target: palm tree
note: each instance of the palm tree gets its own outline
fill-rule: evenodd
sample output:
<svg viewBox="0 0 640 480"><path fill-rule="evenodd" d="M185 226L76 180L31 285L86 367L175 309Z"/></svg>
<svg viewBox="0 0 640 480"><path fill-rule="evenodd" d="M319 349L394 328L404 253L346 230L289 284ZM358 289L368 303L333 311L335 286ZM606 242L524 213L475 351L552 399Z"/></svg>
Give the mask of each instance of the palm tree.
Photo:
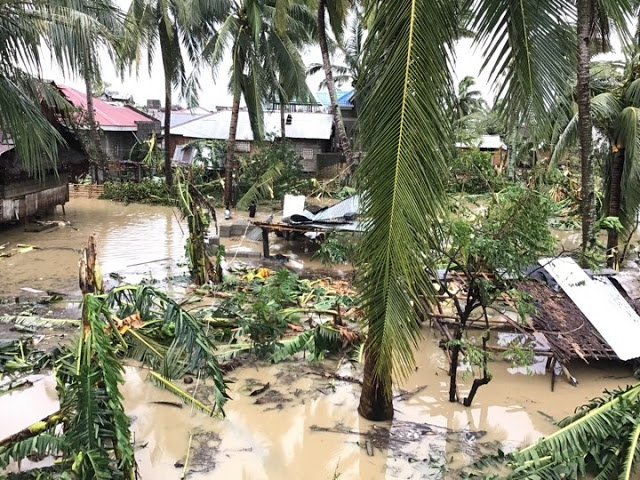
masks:
<svg viewBox="0 0 640 480"><path fill-rule="evenodd" d="M589 104L590 96L589 74L590 54L610 51L610 24L614 23L620 32L626 34L627 28L626 23L632 12L632 5L625 0L577 0L577 76L576 99L578 107L578 120L581 167L582 202L582 246L583 254L594 245L595 237L593 226L595 215L593 168L592 149L592 124Z"/></svg>
<svg viewBox="0 0 640 480"><path fill-rule="evenodd" d="M471 76L466 76L458 83L458 91L455 100L455 110L457 119L461 119L472 114L486 112L487 108L487 104L484 100L480 91L473 89L476 85L475 78Z"/></svg>
<svg viewBox="0 0 640 480"><path fill-rule="evenodd" d="M604 176L605 190L605 206L604 217L619 217L623 233L628 236L636 227L636 218L640 209L640 125L640 95L637 90L640 86L640 56L636 55L630 62L628 78L625 82L591 98L591 119L596 128L610 145L610 153L606 159ZM555 164L560 156L576 143L579 136L578 114L569 121L559 138L551 160ZM608 266L617 266L620 229L618 225L609 223L607 244Z"/></svg>
<svg viewBox="0 0 640 480"><path fill-rule="evenodd" d="M140 60L141 50L146 49L150 69L158 46L164 71L165 108L164 117L164 134L165 140L164 163L166 183L172 186L173 176L171 164L171 152L169 148L173 87L180 87L181 95L192 105L197 98L198 82L198 68L202 63L202 39L212 34L215 24L229 8L231 0L133 0L128 11L126 21L133 27L126 30L123 44L124 56L131 60ZM195 70L190 74L186 73L188 64Z"/></svg>
<svg viewBox="0 0 640 480"><path fill-rule="evenodd" d="M325 79L332 107L336 129L341 148L346 161L347 165L353 164L353 157L349 139L347 135L337 97L336 88L331 65L327 35L326 17L328 16L331 28L335 37L339 43L342 36L343 28L350 7L353 3L353 0L319 0L317 18L318 36L319 44L322 56L322 63L325 75Z"/></svg>
<svg viewBox="0 0 640 480"><path fill-rule="evenodd" d="M449 105L454 96L450 67L453 42L460 34L458 26L462 14L457 3L446 0L368 0L364 5L370 34L366 41L359 103L363 148L368 152L359 168L359 186L363 201L366 231L359 245L360 290L367 331L363 385L358 411L369 420L387 420L393 416L392 391L393 379L401 379L414 370L414 350L421 335L415 312L423 313L423 299L434 300L433 286L427 272L436 270L424 246L437 238L438 223L443 211L447 163L453 128ZM519 120L531 121L532 129L549 129L548 108L563 90L573 70L565 55L573 45L566 33L573 6L569 1L544 0L514 4L500 0L480 0L472 3L471 28L478 33L476 39L493 68L493 76L508 111L520 112Z"/></svg>
<svg viewBox="0 0 640 480"><path fill-rule="evenodd" d="M99 130L95 117L95 113L93 105L93 84L100 80L101 72L99 57L100 51L106 49L112 58L114 58L116 47L116 39L121 34L123 18L122 13L110 0L94 0L90 2L81 0L56 0L57 4L81 13L92 19L101 28L90 31L88 35L80 35L75 31L70 31L67 36L50 35L56 42L55 48L60 50L73 49L68 59L72 64L73 69L79 72L85 83L85 92L87 101L86 118L89 129L89 142L85 147L97 170L97 164L101 165L104 173L107 157L102 146ZM98 176L94 175L94 181L98 182Z"/></svg>
<svg viewBox="0 0 640 480"><path fill-rule="evenodd" d="M308 7L302 2L288 2L285 18L287 27L284 34L277 21L285 21L277 17L280 11L276 0L242 0L242 2L230 5L219 31L205 48L209 62L216 68L223 61L225 53L229 49L232 56L232 62L229 89L233 96L229 134L225 164L225 185L224 198L225 204L232 204L233 200L232 189L233 173L237 168L235 157L236 134L241 98L245 100L253 134L255 141L263 140L264 134L263 103L269 99L269 93L277 97L281 103L297 94L305 95L306 87L301 86L304 78L304 65L297 49L298 45L310 42L312 31Z"/></svg>
<svg viewBox="0 0 640 480"><path fill-rule="evenodd" d="M338 87L349 82L353 88L356 88L361 68L361 64L363 49L364 35L362 11L356 4L352 10L352 19L349 25L349 34L344 40L344 45L337 45L337 48L344 57L344 64L340 65L333 63L331 65L332 74L335 85ZM322 63L313 63L308 66L307 75L314 75L319 72L324 68ZM327 88L327 80L326 77L319 83L319 89Z"/></svg>
<svg viewBox="0 0 640 480"><path fill-rule="evenodd" d="M30 173L39 176L44 174L45 166L57 158L57 148L62 139L43 113L42 106L62 112L69 106L53 86L40 80L41 44L49 48L55 63L65 71L76 73L81 70L78 60L77 45L88 44L88 39L101 40L106 34L104 27L92 16L85 14L90 7L97 16L104 14L108 10L102 2L87 0L86 9L74 2L48 2L40 1L27 3L13 0L2 0L3 15L0 23L0 131L4 141L12 140L22 162ZM35 72L34 76L26 71Z"/></svg>

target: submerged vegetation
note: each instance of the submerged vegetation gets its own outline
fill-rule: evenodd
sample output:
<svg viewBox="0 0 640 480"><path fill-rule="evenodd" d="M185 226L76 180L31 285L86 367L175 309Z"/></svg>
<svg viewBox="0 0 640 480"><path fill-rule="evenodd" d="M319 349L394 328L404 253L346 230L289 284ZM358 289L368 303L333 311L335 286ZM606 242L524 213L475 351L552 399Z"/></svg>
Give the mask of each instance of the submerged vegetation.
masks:
<svg viewBox="0 0 640 480"><path fill-rule="evenodd" d="M544 255L558 254L549 226L582 228L582 245L569 253L588 267L622 267L637 226L640 207L640 65L637 39L631 43L626 23L638 13L634 1L541 0L536 2L421 0L344 0L132 1L126 14L106 1L7 2L0 32L0 128L31 175L52 167L64 135L48 120L61 117L66 128L71 111L56 89L41 78L42 45L65 73L81 76L87 85L87 118L77 118L76 132L95 167L106 164L92 107L92 84L101 81L97 46L105 46L120 73L137 66L145 50L150 67L157 53L164 69L164 152L153 135L136 143L129 158L158 177L105 183L103 198L126 202L154 203L177 206L188 226L186 253L195 289L188 292L208 301L197 306L145 285L122 285L104 293L92 241L81 258L82 316L76 339L46 353L26 341L0 342L0 373L10 375L9 389L28 372L51 369L56 379L60 410L0 443L0 467L32 457L53 456L56 462L39 473L60 478L137 478L130 422L121 402L126 359L148 368L150 381L210 415L223 415L228 396L223 363L232 358L280 362L299 354L318 361L333 353L363 362L359 414L370 420L392 420L396 386L415 370L417 347L427 318L443 333L442 347L449 360L449 400L470 406L479 388L491 382L491 310L525 332L536 301L517 289L528 268ZM213 251L206 238L216 222L215 204L246 209L252 201L282 199L287 192L337 198L360 194L362 236L330 233L315 254L326 264L354 263L354 286L329 279L304 280L289 271L226 265L223 246ZM536 444L485 462L505 462L515 478L631 478L640 449L639 386L599 398L559 424L561 428ZM232 51L228 85L233 101L227 144L202 140L188 144L196 153L187 168L172 166L171 117L174 87L189 104L196 104L202 67L215 73ZM332 138L323 139L325 150L339 148L343 157L332 179L318 180L304 174L297 148L287 141L287 109L314 106L301 51L315 44L320 45L324 75L334 121ZM454 86L452 53L460 38L472 37L497 95L490 107L468 76ZM626 66L604 65L605 73L589 70L589 53L607 49L611 29L617 30L625 44ZM349 100L357 113L356 128L346 129L334 85L350 80L355 89ZM255 142L246 155L236 151L240 105L244 102ZM280 137L265 142L264 105L280 106ZM503 355L519 366L532 361L532 345L513 345ZM185 376L208 382L214 395L200 397L177 384ZM459 369L475 374L469 395L458 393ZM332 53L343 51L345 67L332 66ZM482 145L484 135L498 135L494 147ZM342 38L348 19L352 25L349 41ZM607 244L599 243L598 232L607 231Z"/></svg>

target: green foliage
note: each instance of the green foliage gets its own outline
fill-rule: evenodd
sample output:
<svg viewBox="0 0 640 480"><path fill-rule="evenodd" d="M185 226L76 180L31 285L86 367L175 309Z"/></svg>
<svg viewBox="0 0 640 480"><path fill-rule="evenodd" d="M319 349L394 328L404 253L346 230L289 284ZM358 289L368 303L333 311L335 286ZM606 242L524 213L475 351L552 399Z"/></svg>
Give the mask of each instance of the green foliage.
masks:
<svg viewBox="0 0 640 480"><path fill-rule="evenodd" d="M353 260L357 249L357 239L353 235L344 233L332 232L327 237L320 245L319 249L311 258L320 258L323 264L344 264Z"/></svg>
<svg viewBox="0 0 640 480"><path fill-rule="evenodd" d="M464 151L459 151L453 158L450 164L449 168L452 181L448 183L447 190L452 193L456 193L461 192L469 194L479 194L499 191L505 186L505 182L496 171L491 162L491 154L476 149Z"/></svg>
<svg viewBox="0 0 640 480"><path fill-rule="evenodd" d="M110 312L103 300L93 295L84 295L84 308L86 325L77 341L56 364L57 389L61 411L70 412L64 433L63 454L72 464L71 470L77 478L131 479L135 477L135 462L131 435L129 429L129 419L125 413L119 388L124 382L124 369L118 357L113 338L107 326L111 325Z"/></svg>
<svg viewBox="0 0 640 480"><path fill-rule="evenodd" d="M307 330L294 338L284 339L290 325L299 322L298 313L337 314L337 309L343 306L350 308L355 305L353 298L347 295L330 292L308 280L302 280L286 269L282 269L264 279L256 276L252 278L243 290L224 300L212 311L212 316L218 320L226 319L233 324L237 324L240 328L232 332L224 332L217 338L231 342L228 352L252 351L260 357L268 357L275 361L279 361L302 350L309 350L313 359L320 358L325 350L335 351L338 345L330 340L333 330L330 324L322 323L315 329ZM343 342L341 346L346 347L350 342ZM245 343L240 342L244 339L249 341Z"/></svg>
<svg viewBox="0 0 640 480"><path fill-rule="evenodd" d="M548 221L554 207L547 197L538 192L517 186L511 186L492 196L484 214L477 215L467 212L467 218L456 216L444 227L448 237L440 251L449 251L443 262L453 255L463 270L475 272L495 272L500 279L507 276L519 277L523 268L536 262L539 256L553 252L554 242L548 228Z"/></svg>
<svg viewBox="0 0 640 480"><path fill-rule="evenodd" d="M211 202L192 182L192 174L190 170L187 174L179 169L176 176L177 182L175 186L177 193L178 203L183 219L187 220L189 235L186 241L185 250L193 280L198 285L202 285L210 281L215 281L218 277L216 268L206 250L205 240L212 220L216 224L215 208Z"/></svg>
<svg viewBox="0 0 640 480"><path fill-rule="evenodd" d="M308 352L310 361L324 360L326 352L336 352L345 349L345 340L339 329L327 323L323 323L292 338L284 340L278 343L270 359L273 363L278 363L300 352Z"/></svg>
<svg viewBox="0 0 640 480"><path fill-rule="evenodd" d="M143 178L140 183L130 182L121 182L119 183L105 182L103 194L100 198L113 200L128 203L132 202L153 204L170 205L175 205L176 193L175 188L168 187L164 182L149 178Z"/></svg>
<svg viewBox="0 0 640 480"><path fill-rule="evenodd" d="M20 372L33 372L52 367L54 360L58 354L58 348L50 352L43 352L38 350L33 347L33 340L30 338L19 340L0 340L0 374Z"/></svg>
<svg viewBox="0 0 640 480"><path fill-rule="evenodd" d="M310 185L310 181L304 174L300 163L301 159L296 153L290 141L283 143L263 144L254 155L241 157L241 171L239 179L239 189L243 193L243 197L239 204L240 208L247 207L251 200L261 198L281 199L285 194L290 193L294 194L307 191Z"/></svg>
<svg viewBox="0 0 640 480"><path fill-rule="evenodd" d="M485 458L473 465L466 474L467 478L484 477L483 469L505 463L511 468L511 474L505 477L514 479L527 478L546 480L553 480L559 478L576 479L587 474L601 480L631 480L636 471L640 452L638 441L640 434L640 385L612 392L605 391L604 397L594 399L578 409L575 414L564 419L558 423L560 429L535 444L511 454Z"/></svg>

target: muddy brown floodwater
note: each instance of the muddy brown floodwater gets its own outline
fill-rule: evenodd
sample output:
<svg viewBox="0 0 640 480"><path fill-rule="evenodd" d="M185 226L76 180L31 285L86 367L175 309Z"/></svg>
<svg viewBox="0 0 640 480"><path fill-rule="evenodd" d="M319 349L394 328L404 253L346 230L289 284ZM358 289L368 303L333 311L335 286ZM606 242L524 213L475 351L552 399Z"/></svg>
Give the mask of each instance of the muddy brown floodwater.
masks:
<svg viewBox="0 0 640 480"><path fill-rule="evenodd" d="M228 374L232 399L227 405L225 419L212 418L190 408L152 402L176 402L175 396L148 383L145 370L128 367L124 392L126 410L132 419L141 479L177 479L181 476L191 438L187 468L188 478L195 480L216 479L282 479L329 480L339 473L341 479L455 479L459 470L479 455L496 452L499 447L509 452L556 430L552 422L572 413L575 408L601 392L634 382L627 367L608 363L592 365L576 364L569 367L581 383L574 387L559 379L552 394L548 375L508 374L508 364L501 362L492 363L493 381L480 389L472 408L448 402L448 381L445 357L437 345L438 338L427 329L417 355L417 371L395 391L396 417L392 423L371 423L356 414L360 388L355 384L323 377L322 372L339 372L343 375L359 375L348 362L326 361L314 364L299 360L277 365L247 365ZM3 399L3 412L12 411L13 418L9 423L0 422L0 438L56 409L54 385L50 380L41 380L34 389L14 393ZM268 383L269 389L254 397L249 393ZM201 397L208 395L207 385L195 385ZM462 381L461 394L465 393L471 381Z"/></svg>
<svg viewBox="0 0 640 480"><path fill-rule="evenodd" d="M359 370L347 361L329 360L314 365L300 359L277 365L246 365L229 373L231 400L227 405L225 419L212 418L189 407L173 405L177 398L146 381L146 370L127 366L124 405L132 419L141 479L180 479L185 465L188 479L303 479L308 480L353 479L456 479L458 470L483 453L496 453L498 448L511 451L557 429L552 422L572 413L576 407L608 390L636 382L627 366L609 363L577 364L568 366L580 383L576 388L559 378L552 394L549 375L524 375L503 362L492 362L493 380L481 388L471 409L448 402L447 360L438 345L439 336L425 327L425 337L418 348L416 372L395 391L396 417L392 423L371 423L359 417L356 411L360 390L360 385L323 376L324 371L359 378ZM185 275L183 227L172 208L140 205L127 205L106 201L73 199L67 206L67 218L77 230L68 226L42 233L25 233L18 226L0 231L0 244L35 244L41 249L0 259L0 295L22 294L24 287L77 294L77 254L91 232L99 235L99 259L104 275L115 272L132 282ZM0 400L0 438L25 427L57 409L55 383L51 377L34 377L34 388L4 394ZM275 248L307 268L317 266L292 243L278 240ZM200 398L208 397L208 386L195 383L190 386ZM460 396L467 392L472 379L461 379ZM269 388L258 396L249 394L268 384ZM229 246L236 242L248 245L246 240L229 239Z"/></svg>
<svg viewBox="0 0 640 480"><path fill-rule="evenodd" d="M89 235L98 234L98 260L105 280L113 285L118 282L108 275L116 273L120 280L131 283L148 282L158 282L162 287L178 288L177 283L184 283L187 270L184 248L187 232L177 210L171 207L136 204L126 204L105 200L73 198L66 206L66 217L58 209L57 214L47 219L70 222L72 224L41 232L24 232L22 225L0 226L0 246L5 245L0 253L10 252L19 244L35 245L38 249L4 258L0 257L0 296L30 296L23 288L45 291L55 291L80 297L77 276L80 249L85 246ZM296 270L321 267L320 263L304 252L300 242L291 242L274 238L271 250L272 254L280 253L290 257L289 266ZM260 252L262 248L261 242L238 238L229 238L222 241L230 250L239 247L248 251ZM248 218L244 212L235 212L231 222ZM257 220L264 220L272 211L258 211ZM219 224L225 223L222 215L218 212ZM240 254L237 259L245 260Z"/></svg>

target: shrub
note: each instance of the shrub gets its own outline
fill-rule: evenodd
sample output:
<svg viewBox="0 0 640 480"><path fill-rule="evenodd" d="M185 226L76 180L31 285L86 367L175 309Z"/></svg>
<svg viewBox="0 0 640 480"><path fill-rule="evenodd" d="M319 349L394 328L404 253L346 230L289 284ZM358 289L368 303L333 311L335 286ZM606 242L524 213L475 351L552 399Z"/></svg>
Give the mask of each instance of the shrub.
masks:
<svg viewBox="0 0 640 480"><path fill-rule="evenodd" d="M139 183L131 182L122 182L118 183L106 182L104 185L104 191L100 198L113 200L127 203L131 202L152 204L171 205L175 204L176 193L174 187L170 188L161 180L146 178Z"/></svg>

